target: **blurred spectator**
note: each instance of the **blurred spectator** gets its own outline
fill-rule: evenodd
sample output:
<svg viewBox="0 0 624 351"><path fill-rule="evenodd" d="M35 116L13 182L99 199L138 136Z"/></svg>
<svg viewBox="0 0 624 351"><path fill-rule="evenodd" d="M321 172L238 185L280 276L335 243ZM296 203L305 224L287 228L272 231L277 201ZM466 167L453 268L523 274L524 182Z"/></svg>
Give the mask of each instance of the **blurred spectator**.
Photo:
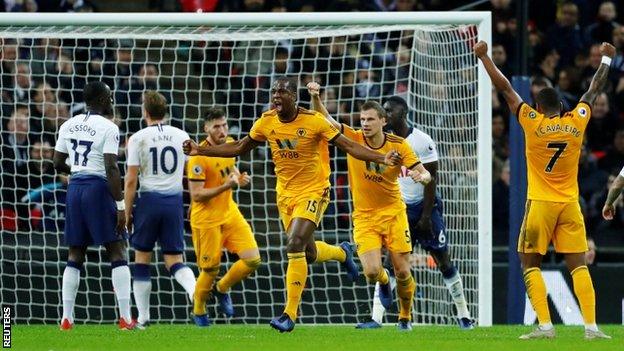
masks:
<svg viewBox="0 0 624 351"><path fill-rule="evenodd" d="M121 84L115 92L115 106L120 112L120 116L127 123L121 128L132 133L137 131L141 128L140 124L142 112L141 109L142 101L142 97L145 90L158 90L158 70L155 64L145 64L140 67L137 76L132 76Z"/></svg>
<svg viewBox="0 0 624 351"><path fill-rule="evenodd" d="M568 66L560 71L558 76L558 80L556 88L560 95L563 104L563 108L565 111L572 110L577 103L579 98L579 81L580 79L578 70L572 66Z"/></svg>
<svg viewBox="0 0 624 351"><path fill-rule="evenodd" d="M621 25L615 21L617 15L616 8L613 2L609 1L606 1L600 4L596 21L585 29L585 39L586 43L595 43L610 42L612 38L612 34L614 29Z"/></svg>
<svg viewBox="0 0 624 351"><path fill-rule="evenodd" d="M548 79L541 76L534 76L531 80L531 85L530 89L531 95L531 99L535 104L537 94L544 88L548 87L552 87L552 84ZM514 113L517 111L512 111L510 112Z"/></svg>
<svg viewBox="0 0 624 351"><path fill-rule="evenodd" d="M606 172L598 168L598 164L596 156L589 151L586 145L582 146L579 161L579 169L578 176L579 192L582 198L588 201L591 199L592 194L601 191L608 179L609 173Z"/></svg>
<svg viewBox="0 0 624 351"><path fill-rule="evenodd" d="M601 93L596 98L592 106L592 114L586 130L585 138L587 141L587 145L592 152L605 152L612 143L615 133L615 127L617 124L617 120L610 110L609 99L607 93Z"/></svg>
<svg viewBox="0 0 624 351"><path fill-rule="evenodd" d="M498 160L501 164L508 159L509 155L509 146L508 135L506 131L506 126L505 119L503 115L502 111L494 111L492 117L492 139L493 143L492 147L493 153L493 157Z"/></svg>
<svg viewBox="0 0 624 351"><path fill-rule="evenodd" d="M608 148L606 154L599 162L599 168L611 174L617 174L621 169L624 164L624 129L618 129L615 133L613 140L613 144Z"/></svg>
<svg viewBox="0 0 624 351"><path fill-rule="evenodd" d="M58 175L55 180L45 183L37 188L33 188L22 198L22 202L34 205L30 212L31 222L32 229L50 233L58 233L64 230L65 214L66 192L68 181L68 176L64 175Z"/></svg>
<svg viewBox="0 0 624 351"><path fill-rule="evenodd" d="M70 56L62 53L58 58L54 71L50 72L50 77L47 81L52 83L52 86L58 89L60 99L70 103L82 101L82 91L86 83L85 79L76 73L74 67L74 63Z"/></svg>
<svg viewBox="0 0 624 351"><path fill-rule="evenodd" d="M132 72L133 54L134 41L130 39L115 40L111 45L114 49L114 61L105 62L103 66L104 80L113 91L120 87L124 86L124 84L129 84L128 81Z"/></svg>
<svg viewBox="0 0 624 351"><path fill-rule="evenodd" d="M497 205L493 207L493 229L494 233L493 238L493 244L496 246L503 245L507 245L509 234L509 199L510 167L508 159L503 165L500 175L494 182L492 192L492 202Z"/></svg>
<svg viewBox="0 0 624 351"><path fill-rule="evenodd" d="M361 100L365 100L377 98L381 95L381 87L379 83L375 80L375 76L374 72L370 68L370 62L363 60L358 63L357 78L355 89L356 91L356 97Z"/></svg>
<svg viewBox="0 0 624 351"><path fill-rule="evenodd" d="M56 62L61 53L61 43L60 39L50 38L42 38L35 41L33 48L31 51L31 69L33 75L37 81L41 81L45 79L46 75L55 71Z"/></svg>
<svg viewBox="0 0 624 351"><path fill-rule="evenodd" d="M507 56L505 48L502 44L495 43L492 47L492 59L495 64L508 79L512 78L511 77L511 69L507 61Z"/></svg>
<svg viewBox="0 0 624 351"><path fill-rule="evenodd" d="M589 85L594 75L601 63L602 56L600 53L600 44L592 44L589 49L589 54L587 64L583 69L581 73L581 88L586 91L589 87Z"/></svg>
<svg viewBox="0 0 624 351"><path fill-rule="evenodd" d="M13 95L9 99L15 103L24 103L30 101L30 92L32 88L33 83L29 64L25 61L18 61L16 65L15 79L13 85Z"/></svg>
<svg viewBox="0 0 624 351"><path fill-rule="evenodd" d="M56 175L53 164L53 159L54 149L48 141L35 141L31 147L29 155L28 169L29 181L29 189L34 189L46 184L54 181Z"/></svg>
<svg viewBox="0 0 624 351"><path fill-rule="evenodd" d="M36 85L33 95L30 112L30 126L32 132L44 132L42 136L43 140L47 140L54 144L55 134L62 123L69 118L70 113L67 104L57 98L57 92L48 82L43 82Z"/></svg>
<svg viewBox="0 0 624 351"><path fill-rule="evenodd" d="M38 3L34 0L14 0L14 4L11 10L13 12L38 12L39 8Z"/></svg>
<svg viewBox="0 0 624 351"><path fill-rule="evenodd" d="M540 60L539 66L540 73L542 76L549 79L551 83L556 80L557 76L557 68L561 58L560 54L555 50L549 50Z"/></svg>
<svg viewBox="0 0 624 351"><path fill-rule="evenodd" d="M583 38L580 26L578 24L578 8L576 4L572 2L565 2L561 7L557 17L557 22L550 27L546 32L547 44L561 55L559 64L564 67L574 63L574 59L577 53L584 48Z"/></svg>
<svg viewBox="0 0 624 351"><path fill-rule="evenodd" d="M24 227L24 219L28 218L28 208L18 204L18 200L25 194L29 186L28 177L28 171L29 149L30 142L27 109L23 108L17 108L13 113L6 124L6 128L2 128L2 142L0 150L0 157L2 169L2 173L0 177L1 198L0 205L2 209L3 216L12 213L19 219L19 226Z"/></svg>
<svg viewBox="0 0 624 351"><path fill-rule="evenodd" d="M613 60L611 65L611 69L617 72L624 72L624 26L620 26L613 29L612 36L612 42L616 49L616 56Z"/></svg>

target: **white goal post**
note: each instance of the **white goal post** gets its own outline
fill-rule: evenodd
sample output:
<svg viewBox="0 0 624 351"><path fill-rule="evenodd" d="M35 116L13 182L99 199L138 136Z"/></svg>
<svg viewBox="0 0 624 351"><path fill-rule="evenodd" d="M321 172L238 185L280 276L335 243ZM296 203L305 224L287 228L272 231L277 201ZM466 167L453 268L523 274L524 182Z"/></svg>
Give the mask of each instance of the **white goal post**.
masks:
<svg viewBox="0 0 624 351"><path fill-rule="evenodd" d="M470 48L478 39L491 43L491 13L487 12L356 12L348 13L83 13L0 13L0 34L2 53L2 136L13 133L21 117L29 131L24 156L2 152L0 258L0 301L14 306L18 323L58 323L60 308L60 282L67 254L62 242L63 180L44 171L47 161L44 150L53 142L59 123L85 107L80 102L81 88L87 80L102 79L113 85L119 125L127 137L141 127L140 92L154 88L164 93L170 102L170 123L185 128L194 138L202 138L202 113L211 105L223 106L229 116L231 134L237 138L246 135L257 113L268 106L268 84L280 73L296 76L302 84L312 79L321 80L324 101L342 122L355 123L359 104L368 99L380 101L392 95L403 95L411 109L410 122L430 134L439 146L440 162L438 189L444 203L451 256L463 277L470 311L482 327L492 325L491 83L483 67L479 65ZM237 313L232 323L263 323L279 313L284 301L285 243L275 206L274 175L265 148L239 159L240 168L250 171L254 180L250 188L240 190L235 197L254 230L264 264L256 274L231 292ZM303 323L352 323L368 314L374 292L363 280L350 286L337 264L312 265L301 309ZM89 248L75 311L78 322L109 322L116 319L107 257L101 248ZM417 323L455 324L454 306L439 273L427 259L415 261L417 288L414 317ZM350 204L344 154L332 149L332 203L316 236L330 244L350 239ZM171 282L158 256L152 298L152 317L161 322L188 322L190 311L182 289ZM188 232L185 256L193 267L194 256ZM30 89L16 89L26 75L30 76ZM300 102L306 105L306 92L301 88ZM229 266L234 258L225 255L224 266Z"/></svg>

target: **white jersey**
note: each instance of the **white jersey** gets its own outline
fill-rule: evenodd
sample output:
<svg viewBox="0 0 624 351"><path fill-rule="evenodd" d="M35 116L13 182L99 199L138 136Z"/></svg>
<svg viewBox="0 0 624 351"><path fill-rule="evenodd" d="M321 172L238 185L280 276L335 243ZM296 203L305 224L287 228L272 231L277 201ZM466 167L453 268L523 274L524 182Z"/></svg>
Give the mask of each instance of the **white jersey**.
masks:
<svg viewBox="0 0 624 351"><path fill-rule="evenodd" d="M619 174L620 176L624 177L624 167L623 167Z"/></svg>
<svg viewBox="0 0 624 351"><path fill-rule="evenodd" d="M85 114L80 114L71 118L61 125L57 142L55 146L55 150L69 155L67 164L71 165L71 175L94 175L106 178L104 159L104 154L112 154L117 155L119 147L119 128L110 120L100 115L94 114L88 112Z"/></svg>
<svg viewBox="0 0 624 351"><path fill-rule="evenodd" d="M421 162L424 164L438 161L438 155L435 143L429 135L415 128L412 131L405 139L412 149L418 156ZM424 187L421 183L417 183L407 176L407 170L404 166L402 172L398 180L402 197L406 204L413 204L421 202L424 196Z"/></svg>
<svg viewBox="0 0 624 351"><path fill-rule="evenodd" d="M174 194L183 192L183 178L185 166L186 156L183 152L182 145L184 141L190 139L187 133L175 127L161 124L157 124L144 128L129 138L127 148L127 166L139 166L139 172L140 192L155 192L163 194Z"/></svg>

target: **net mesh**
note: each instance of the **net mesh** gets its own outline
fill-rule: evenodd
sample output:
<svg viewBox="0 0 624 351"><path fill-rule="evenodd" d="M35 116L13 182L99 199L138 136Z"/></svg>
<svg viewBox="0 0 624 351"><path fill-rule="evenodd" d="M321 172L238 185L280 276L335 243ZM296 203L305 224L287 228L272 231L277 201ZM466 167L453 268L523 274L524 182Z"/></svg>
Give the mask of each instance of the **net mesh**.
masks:
<svg viewBox="0 0 624 351"><path fill-rule="evenodd" d="M158 89L170 102L170 122L202 140L201 113L211 105L224 106L228 116L233 137L245 136L256 118L269 106L269 88L274 78L284 74L298 77L301 86L314 79L323 85L322 98L329 111L341 121L357 127L359 106L367 99L380 100L393 95L404 96L411 108L410 120L436 140L441 156L438 189L444 202L451 256L463 276L470 312L478 318L477 133L477 63L470 49L477 36L476 27L468 25L384 26L197 27L13 26L0 28L2 43L2 105L1 262L1 302L15 306L17 322L57 322L61 314L61 278L68 252L62 244L66 179L53 173L51 158L58 126L70 116L84 111L81 88L90 80L105 80L114 91L116 121L125 135L124 140L141 128L141 95L145 89ZM231 291L237 316L226 321L236 323L260 323L280 314L284 303L285 241L275 204L275 178L267 147L262 147L239 159L239 168L252 174L252 185L235 193L238 204L254 230L264 263L256 274ZM363 280L351 285L336 263L310 266L310 275L301 306L302 323L353 323L369 314L373 291ZM103 248L89 248L76 305L77 322L111 322L117 319L108 261ZM439 273L426 253L418 249L414 256L417 290L414 317L420 323L455 323L453 303ZM350 239L352 206L348 186L345 154L332 148L332 201L315 236L331 244ZM169 278L157 249L153 269L152 319L163 322L188 322L190 310L184 291ZM195 258L187 226L185 260L194 267ZM236 258L226 253L221 274ZM300 104L308 107L309 95L301 88ZM397 317L390 312L388 321Z"/></svg>

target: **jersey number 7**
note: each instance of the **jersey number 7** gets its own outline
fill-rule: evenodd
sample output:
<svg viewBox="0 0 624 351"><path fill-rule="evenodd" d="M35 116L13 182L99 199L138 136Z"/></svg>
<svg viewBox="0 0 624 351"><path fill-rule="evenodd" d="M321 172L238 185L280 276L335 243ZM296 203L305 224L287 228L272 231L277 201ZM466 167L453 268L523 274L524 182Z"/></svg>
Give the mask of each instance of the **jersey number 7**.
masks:
<svg viewBox="0 0 624 351"><path fill-rule="evenodd" d="M555 165L557 161L564 151L567 146L567 143L561 142L552 142L547 144L547 148L551 149L555 149L555 151L545 169L545 172L550 173Z"/></svg>

